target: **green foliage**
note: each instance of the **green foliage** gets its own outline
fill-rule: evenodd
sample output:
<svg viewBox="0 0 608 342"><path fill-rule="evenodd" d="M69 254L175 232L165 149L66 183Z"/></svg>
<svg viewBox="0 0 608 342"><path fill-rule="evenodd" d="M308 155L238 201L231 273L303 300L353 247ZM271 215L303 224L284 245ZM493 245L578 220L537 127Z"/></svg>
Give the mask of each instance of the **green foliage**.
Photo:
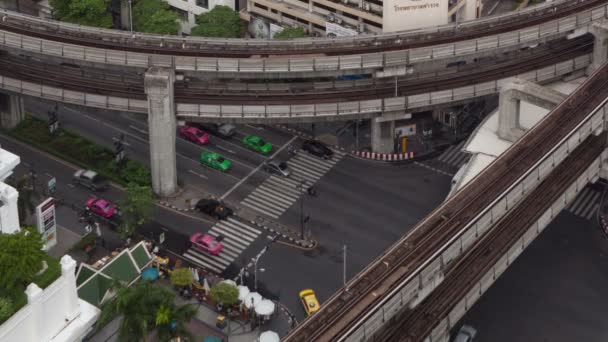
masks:
<svg viewBox="0 0 608 342"><path fill-rule="evenodd" d="M96 242L97 236L94 232L91 232L82 237L82 238L69 249L70 253L72 251L84 250L87 246L92 245Z"/></svg>
<svg viewBox="0 0 608 342"><path fill-rule="evenodd" d="M121 234L124 238L132 236L136 229L147 221L153 214L154 205L151 188L148 186L140 186L134 183L129 183L126 189L125 197L123 199L120 203L120 207L123 213L123 223L120 228Z"/></svg>
<svg viewBox="0 0 608 342"><path fill-rule="evenodd" d="M216 302L220 302L227 306L232 306L238 302L238 294L239 296L238 288L235 286L224 282L220 282L211 287L210 291L210 295L212 299Z"/></svg>
<svg viewBox="0 0 608 342"><path fill-rule="evenodd" d="M178 19L178 15L173 11L169 9L169 5L165 2L161 0L138 0L136 4L133 7L133 21L134 31L163 34L170 34L174 35L178 33L180 26Z"/></svg>
<svg viewBox="0 0 608 342"><path fill-rule="evenodd" d="M100 318L97 323L97 329L104 326L118 315L122 315L123 319L118 332L118 341L140 341L145 339L153 328L157 329L159 341L169 341L163 337L179 333L181 337L190 335L184 325L196 314L196 308L190 305L182 306L175 306L174 301L175 294L167 288L148 282L141 282L129 288L114 285L115 297L110 301L102 305ZM176 329L171 329L171 322L176 322Z"/></svg>
<svg viewBox="0 0 608 342"><path fill-rule="evenodd" d="M0 275L0 288L4 288L10 290L18 288L31 282L35 274L41 270L43 261L45 254L40 250L43 246L41 235L33 229L24 227L20 232L12 234L0 234Z"/></svg>
<svg viewBox="0 0 608 342"><path fill-rule="evenodd" d="M50 4L54 9L54 13L57 18L62 21L83 25L106 28L111 28L113 23L111 15L108 10L110 0L50 0Z"/></svg>
<svg viewBox="0 0 608 342"><path fill-rule="evenodd" d="M30 117L29 116L14 129L8 132L13 137L79 166L85 168L94 170L105 177L123 185L133 182L139 185L151 185L151 178L149 169L137 161L127 160L122 168L119 168L115 161L115 157L112 150L96 144L70 131L62 129L54 136L49 134L48 127L45 121Z"/></svg>
<svg viewBox="0 0 608 342"><path fill-rule="evenodd" d="M174 270L171 274L171 284L178 287L184 287L189 285L192 284L192 272L187 268L179 268Z"/></svg>
<svg viewBox="0 0 608 342"><path fill-rule="evenodd" d="M227 38L240 38L244 29L244 25L241 21L239 13L226 6L215 6L212 10L197 17L197 25L191 30L191 35L196 36L210 37Z"/></svg>
<svg viewBox="0 0 608 342"><path fill-rule="evenodd" d="M0 323L4 322L5 321L10 317L11 317L14 311L14 307L13 302L10 298L2 297L0 297Z"/></svg>
<svg viewBox="0 0 608 342"><path fill-rule="evenodd" d="M45 255L44 258L48 266L45 272L39 275L35 275L32 281L38 285L39 287L43 289L47 287L51 284L57 279L61 276L61 266L58 260L48 255Z"/></svg>
<svg viewBox="0 0 608 342"><path fill-rule="evenodd" d="M277 40L284 40L307 37L306 33L302 27L292 28L293 27L289 27L285 28L281 31L275 34L273 38Z"/></svg>

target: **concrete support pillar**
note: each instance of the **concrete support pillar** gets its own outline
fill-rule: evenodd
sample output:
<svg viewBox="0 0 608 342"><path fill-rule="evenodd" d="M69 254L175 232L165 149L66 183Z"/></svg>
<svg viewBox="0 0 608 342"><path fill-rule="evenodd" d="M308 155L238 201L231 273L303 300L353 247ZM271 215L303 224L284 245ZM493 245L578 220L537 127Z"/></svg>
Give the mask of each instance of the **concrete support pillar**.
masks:
<svg viewBox="0 0 608 342"><path fill-rule="evenodd" d="M23 340L32 341L40 341L44 340L43 334L47 331L45 322L48 322L48 317L44 317L45 310L41 307L43 306L42 300L43 290L34 283L30 283L27 287L25 291L27 298L28 304L31 308L31 313L27 319L30 321L29 326L34 329L28 329L23 333L27 336L22 336Z"/></svg>
<svg viewBox="0 0 608 342"><path fill-rule="evenodd" d="M522 136L525 132L520 125L520 112L521 100L546 109L552 110L555 106L566 98L566 95L551 89L520 79L517 79L505 85L499 95L499 115L498 136L502 139L514 142Z"/></svg>
<svg viewBox="0 0 608 342"><path fill-rule="evenodd" d="M22 97L18 95L12 95L0 94L0 125L2 128L11 129L17 126L25 117L24 102Z"/></svg>
<svg viewBox="0 0 608 342"><path fill-rule="evenodd" d="M65 296L64 298L66 305L66 318L69 322L74 319L79 315L80 311L77 289L76 282L75 272L76 264L75 260L69 255L65 255L60 259L62 277L64 278L66 282L65 286L69 295Z"/></svg>
<svg viewBox="0 0 608 342"><path fill-rule="evenodd" d="M371 120L371 139L372 151L378 153L394 153L395 126L395 122L391 120L392 121L380 121L376 118Z"/></svg>
<svg viewBox="0 0 608 342"><path fill-rule="evenodd" d="M592 63L589 67L589 74L596 70L602 65L608 61L608 23L604 21L602 22L597 22L593 23L590 27L590 31L593 35L595 39L593 52Z"/></svg>
<svg viewBox="0 0 608 342"><path fill-rule="evenodd" d="M121 28L125 30L130 30L130 11L129 0L121 0L121 5L120 18Z"/></svg>
<svg viewBox="0 0 608 342"><path fill-rule="evenodd" d="M175 71L171 69L156 67L152 67L145 73L145 91L147 95L149 135L151 165L152 183L153 191L160 196L169 196L174 194L177 190L176 153L176 122L174 98L174 91Z"/></svg>

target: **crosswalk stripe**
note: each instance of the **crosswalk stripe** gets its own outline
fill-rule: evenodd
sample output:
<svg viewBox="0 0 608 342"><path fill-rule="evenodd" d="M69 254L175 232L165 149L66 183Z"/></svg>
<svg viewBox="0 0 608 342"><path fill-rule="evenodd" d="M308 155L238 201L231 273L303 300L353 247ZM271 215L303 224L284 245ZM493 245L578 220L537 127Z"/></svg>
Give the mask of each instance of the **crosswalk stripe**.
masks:
<svg viewBox="0 0 608 342"><path fill-rule="evenodd" d="M282 189L298 196L300 192L297 188L297 184L295 185L288 183L283 180L276 178L269 177L266 181Z"/></svg>
<svg viewBox="0 0 608 342"><path fill-rule="evenodd" d="M301 154L293 158L293 160L295 160L305 162L315 167L321 168L327 170L331 169L331 168L335 163L336 162L328 161L323 159L310 156L305 154Z"/></svg>
<svg viewBox="0 0 608 342"><path fill-rule="evenodd" d="M589 197L589 196L593 194L587 189L589 188L585 188L579 195L575 200L574 204L570 210L573 213L578 213L580 209L584 207L586 202L588 201Z"/></svg>
<svg viewBox="0 0 608 342"><path fill-rule="evenodd" d="M269 210L274 211L279 214L284 210L290 206L280 202L274 199L270 198L266 198L262 195L256 192L254 192L247 197L250 201L255 202L266 208Z"/></svg>
<svg viewBox="0 0 608 342"><path fill-rule="evenodd" d="M235 236L233 232L227 228L223 227L214 227L213 233L214 232L216 232L224 236L224 239L230 242L233 242L238 241L238 242L234 244L241 244L241 241L245 241L247 243L252 243L255 239L248 236Z"/></svg>
<svg viewBox="0 0 608 342"><path fill-rule="evenodd" d="M589 220L593 218L594 214L595 214L599 207L599 203L592 204L594 205L589 206L587 211L580 216L582 216L587 219Z"/></svg>
<svg viewBox="0 0 608 342"><path fill-rule="evenodd" d="M296 169L293 169L292 172L295 178L297 178L305 181L308 183L314 184L320 177L315 177L311 175Z"/></svg>
<svg viewBox="0 0 608 342"><path fill-rule="evenodd" d="M457 166L458 167L462 166L466 161L468 156L466 153L463 153L461 152L456 160L454 160L453 165Z"/></svg>
<svg viewBox="0 0 608 342"><path fill-rule="evenodd" d="M306 169L306 168L300 165L298 165L294 163L294 164L290 165L291 170L297 172L303 175L308 175L312 178L316 180L322 177L326 172L322 172L310 169Z"/></svg>
<svg viewBox="0 0 608 342"><path fill-rule="evenodd" d="M215 256L199 251L194 248L189 249L190 255L191 255L206 259L210 261L223 266L227 266L230 264L231 260L225 258L221 258L221 251L219 255Z"/></svg>
<svg viewBox="0 0 608 342"><path fill-rule="evenodd" d="M244 229L256 234L256 236L261 234L261 231L257 229L245 224L245 223L229 218L228 221L234 224L239 226Z"/></svg>
<svg viewBox="0 0 608 342"><path fill-rule="evenodd" d="M259 234L246 230L238 226L233 222L231 222L223 221L221 225L215 227L219 227L233 230L237 235L235 236L243 237L247 236L251 238L250 242L251 241L255 240Z"/></svg>
<svg viewBox="0 0 608 342"><path fill-rule="evenodd" d="M455 150L444 162L448 164L454 164L455 160L462 154L462 152L459 147L458 149L455 149Z"/></svg>
<svg viewBox="0 0 608 342"><path fill-rule="evenodd" d="M309 186L314 184L316 182L314 181L309 180L311 179L306 178L298 173L292 172L292 175L290 175L290 178L293 180L297 181L298 186L302 181L305 183L305 186Z"/></svg>
<svg viewBox="0 0 608 342"><path fill-rule="evenodd" d="M268 212L265 210L256 206L254 203L251 203L247 202L247 199L243 201L242 204L252 209L269 216L275 219L278 219L279 216L275 214Z"/></svg>
<svg viewBox="0 0 608 342"><path fill-rule="evenodd" d="M454 144L447 149L447 150L442 153L438 159L440 161L446 162L445 161L445 160L447 157L451 155L452 151L457 148Z"/></svg>
<svg viewBox="0 0 608 342"><path fill-rule="evenodd" d="M344 156L345 154L346 156L346 152L343 152L343 151L331 148L331 149L334 153L336 155L340 157L340 158Z"/></svg>
<svg viewBox="0 0 608 342"><path fill-rule="evenodd" d="M287 197L282 196L277 193L269 192L268 190L264 190L258 187L255 191L251 193L251 195L255 194L262 198L267 200L270 201L278 202L289 207L293 202L294 201L292 197Z"/></svg>
<svg viewBox="0 0 608 342"><path fill-rule="evenodd" d="M207 259L201 259L197 257L193 256L190 255L186 252L183 256L190 261L195 264L211 270L216 272L217 273L222 273L225 268L221 266L217 266L213 264L210 264L205 261Z"/></svg>
<svg viewBox="0 0 608 342"><path fill-rule="evenodd" d="M287 194L283 192L274 191L272 190L277 190L271 188L265 184L262 184L255 189L254 192L261 192L265 194L267 194L271 196L276 196L281 198L285 200L286 201L293 200L298 197L297 195L293 195Z"/></svg>
<svg viewBox="0 0 608 342"><path fill-rule="evenodd" d="M596 192L590 192L585 198L578 209L575 213L580 213L580 216L583 216L583 212L586 212L589 206L593 204L597 199L597 197L600 195Z"/></svg>
<svg viewBox="0 0 608 342"><path fill-rule="evenodd" d="M226 238L222 232L218 231L210 231L207 233L217 238L220 235L224 236L225 238L222 242L223 245L238 253L242 252L244 250L249 246L250 242L246 241L244 242L240 240L230 237L232 238Z"/></svg>
<svg viewBox="0 0 608 342"><path fill-rule="evenodd" d="M332 167L328 168L320 167L316 164L310 163L303 160L299 160L295 159L289 162L289 166L292 167L298 167L301 169L313 171L316 173L321 174L321 175L326 173Z"/></svg>
<svg viewBox="0 0 608 342"><path fill-rule="evenodd" d="M272 181L283 184L289 188L290 189L295 189L299 183L291 178L292 177L278 177L272 176L267 179Z"/></svg>

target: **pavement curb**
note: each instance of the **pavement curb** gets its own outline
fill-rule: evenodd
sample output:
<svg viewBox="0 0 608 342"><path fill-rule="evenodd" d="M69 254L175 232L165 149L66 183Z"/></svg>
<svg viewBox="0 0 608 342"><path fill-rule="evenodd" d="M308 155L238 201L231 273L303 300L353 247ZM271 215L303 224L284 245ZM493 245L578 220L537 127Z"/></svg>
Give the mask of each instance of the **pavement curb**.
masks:
<svg viewBox="0 0 608 342"><path fill-rule="evenodd" d="M397 153L380 153L361 151L351 151L350 154L361 159L371 160L384 161L390 162L397 161L413 160L416 156L415 152Z"/></svg>
<svg viewBox="0 0 608 342"><path fill-rule="evenodd" d="M189 208L182 208L174 205L169 202L165 201L158 201L158 204L172 209L177 211L184 212L194 211L195 207L193 206Z"/></svg>

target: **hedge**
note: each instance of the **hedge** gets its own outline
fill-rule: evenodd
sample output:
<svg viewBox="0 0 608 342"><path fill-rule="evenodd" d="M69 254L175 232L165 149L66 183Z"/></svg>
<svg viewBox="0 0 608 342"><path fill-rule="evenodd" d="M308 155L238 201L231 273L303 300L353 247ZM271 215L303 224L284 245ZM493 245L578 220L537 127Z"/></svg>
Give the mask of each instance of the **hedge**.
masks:
<svg viewBox="0 0 608 342"><path fill-rule="evenodd" d="M35 276L32 282L36 283L41 289L44 289L54 282L57 279L61 276L61 266L58 260L48 255L45 255L44 261L46 261L48 266L45 272L39 275Z"/></svg>
<svg viewBox="0 0 608 342"><path fill-rule="evenodd" d="M96 144L66 129L59 129L54 136L50 134L46 121L28 116L15 128L7 132L11 136L83 168L94 170L106 178L122 185L126 185L131 182L148 187L151 183L150 169L139 162L127 159L123 167L119 168L115 160L115 156L112 150Z"/></svg>

